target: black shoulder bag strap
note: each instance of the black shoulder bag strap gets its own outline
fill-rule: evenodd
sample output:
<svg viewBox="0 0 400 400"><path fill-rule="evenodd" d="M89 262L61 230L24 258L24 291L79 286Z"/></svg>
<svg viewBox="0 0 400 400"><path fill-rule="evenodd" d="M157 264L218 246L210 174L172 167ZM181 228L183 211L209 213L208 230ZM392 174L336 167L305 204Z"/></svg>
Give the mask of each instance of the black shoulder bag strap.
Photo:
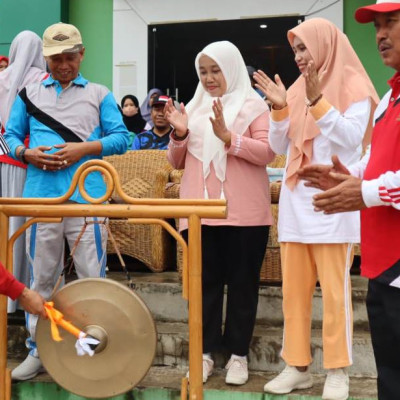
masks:
<svg viewBox="0 0 400 400"><path fill-rule="evenodd" d="M27 113L49 128L57 133L63 138L65 142L82 142L84 141L71 130L55 119L49 115L45 113L38 108L31 102L27 96L25 87L19 93L20 97L26 105Z"/></svg>

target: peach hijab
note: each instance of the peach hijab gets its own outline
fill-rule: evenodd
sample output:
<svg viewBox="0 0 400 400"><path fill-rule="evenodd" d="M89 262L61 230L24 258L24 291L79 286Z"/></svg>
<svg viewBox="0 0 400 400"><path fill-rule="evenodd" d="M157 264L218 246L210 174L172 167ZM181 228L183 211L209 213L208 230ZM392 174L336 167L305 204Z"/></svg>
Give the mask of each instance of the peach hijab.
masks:
<svg viewBox="0 0 400 400"><path fill-rule="evenodd" d="M310 53L315 63L319 78L321 91L325 99L341 113L345 112L351 104L370 98L371 102L371 116L379 100L379 99L372 83L346 35L342 32L331 22L322 18L313 18L288 31L287 37L292 47L295 35L303 42ZM302 75L288 88L287 100L290 114L290 125L288 135L290 139L290 147L288 163L286 174L286 184L292 191L297 183L296 173L298 169L310 163L312 159L313 141L320 131L312 115L308 112L305 103L305 81Z"/></svg>

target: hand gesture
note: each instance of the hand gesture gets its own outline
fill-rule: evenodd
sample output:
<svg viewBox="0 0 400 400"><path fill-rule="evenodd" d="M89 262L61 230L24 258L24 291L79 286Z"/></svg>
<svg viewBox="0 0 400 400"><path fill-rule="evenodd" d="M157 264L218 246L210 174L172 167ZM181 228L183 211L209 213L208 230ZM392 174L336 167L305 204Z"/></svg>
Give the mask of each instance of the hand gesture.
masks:
<svg viewBox="0 0 400 400"><path fill-rule="evenodd" d="M168 101L164 108L164 113L165 117L170 124L175 128L175 132L177 136L183 136L186 134L188 127L188 117L183 103L180 103L180 112L176 109L172 101L172 99L168 99Z"/></svg>
<svg viewBox="0 0 400 400"><path fill-rule="evenodd" d="M313 196L314 211L322 211L326 214L332 214L342 212L347 212L360 210L366 207L362 195L362 180L353 176L336 173L330 173L340 183L335 187L319 194Z"/></svg>
<svg viewBox="0 0 400 400"><path fill-rule="evenodd" d="M25 158L28 163L31 164L40 169L53 171L61 169L63 164L62 161L58 155L45 153L45 151L49 151L53 148L50 146L40 146L31 149L27 148L24 155Z"/></svg>
<svg viewBox="0 0 400 400"><path fill-rule="evenodd" d="M88 154L86 150L87 145L86 144L87 142L78 143L74 142L67 142L62 144L54 145L54 148L60 149L55 154L61 159L62 163L62 168L66 168L77 162L82 158Z"/></svg>
<svg viewBox="0 0 400 400"><path fill-rule="evenodd" d="M310 61L307 66L306 70L303 76L304 76L306 87L306 96L309 101L313 101L315 100L320 96L321 92L319 79L317 71L315 66L314 61Z"/></svg>
<svg viewBox="0 0 400 400"><path fill-rule="evenodd" d="M274 78L275 82L268 77L263 71L259 70L253 75L255 81L257 82L255 86L261 90L265 95L270 102L278 108L284 108L286 105L286 100L287 94L286 89L280 78L277 73Z"/></svg>
<svg viewBox="0 0 400 400"><path fill-rule="evenodd" d="M342 182L342 179L337 179L335 174L350 175L348 169L342 164L337 156L333 154L332 159L332 165L321 165L319 164L306 166L298 170L297 174L300 179L306 181L304 186L317 188L323 190L327 190L334 187L338 185Z"/></svg>
<svg viewBox="0 0 400 400"><path fill-rule="evenodd" d="M210 121L212 125L213 129L215 135L226 144L230 143L231 135L226 126L223 113L223 106L219 97L218 99L213 101L213 105L212 107L214 114L214 118L210 117Z"/></svg>

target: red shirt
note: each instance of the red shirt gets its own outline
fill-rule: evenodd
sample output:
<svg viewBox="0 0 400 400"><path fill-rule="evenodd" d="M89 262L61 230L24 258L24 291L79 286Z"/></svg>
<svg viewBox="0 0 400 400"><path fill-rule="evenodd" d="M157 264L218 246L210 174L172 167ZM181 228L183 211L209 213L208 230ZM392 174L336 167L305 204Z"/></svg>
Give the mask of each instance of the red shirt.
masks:
<svg viewBox="0 0 400 400"><path fill-rule="evenodd" d="M0 262L0 294L4 294L4 295L8 296L14 300L20 296L25 287L25 285L18 281L11 273L6 270L4 266Z"/></svg>
<svg viewBox="0 0 400 400"><path fill-rule="evenodd" d="M400 211L390 206L377 206L361 210L361 246L362 262L361 269L363 275L369 278L375 278L400 260L400 237L399 233L400 219ZM372 136L370 158L364 174L364 180L376 179L382 174L388 171L400 171L400 102L399 98L400 92L400 73L396 73L389 82L392 89L389 104L383 115L376 120Z"/></svg>

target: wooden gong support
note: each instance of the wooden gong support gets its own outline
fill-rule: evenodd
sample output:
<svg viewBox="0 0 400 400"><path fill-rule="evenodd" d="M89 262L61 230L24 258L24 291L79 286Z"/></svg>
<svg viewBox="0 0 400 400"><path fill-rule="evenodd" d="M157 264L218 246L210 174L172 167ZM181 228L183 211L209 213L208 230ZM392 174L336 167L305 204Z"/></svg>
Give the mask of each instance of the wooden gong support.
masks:
<svg viewBox="0 0 400 400"><path fill-rule="evenodd" d="M227 210L225 200L149 199L142 199L132 198L123 192L118 174L112 165L102 160L91 160L81 165L75 173L71 186L64 196L57 198L0 198L0 261L12 272L12 246L16 238L24 231L19 229L10 242L8 236L9 217L16 216L34 217L44 221L56 218L71 217L94 217L127 218L132 219L131 223L140 223L141 219L154 219L155 223L166 218L188 218L188 248L187 255L188 259L184 263L184 267L189 271L183 271L184 276L188 276L189 322L189 360L190 382L188 393L190 400L203 400L202 365L202 302L201 279L201 218L212 218L219 219L226 218ZM0 400L11 400L11 387L10 372L7 368L7 300L6 296L0 296ZM93 198L88 195L84 187L84 182L88 174L94 171L100 171L104 176L107 186L105 195L100 198ZM90 204L65 204L77 188L83 197ZM126 204L104 204L111 196L114 191L121 197ZM185 377L182 381L182 399L186 399L187 380ZM159 222L162 226L165 222ZM175 237L180 234L176 232ZM30 225L26 224L25 229Z"/></svg>

